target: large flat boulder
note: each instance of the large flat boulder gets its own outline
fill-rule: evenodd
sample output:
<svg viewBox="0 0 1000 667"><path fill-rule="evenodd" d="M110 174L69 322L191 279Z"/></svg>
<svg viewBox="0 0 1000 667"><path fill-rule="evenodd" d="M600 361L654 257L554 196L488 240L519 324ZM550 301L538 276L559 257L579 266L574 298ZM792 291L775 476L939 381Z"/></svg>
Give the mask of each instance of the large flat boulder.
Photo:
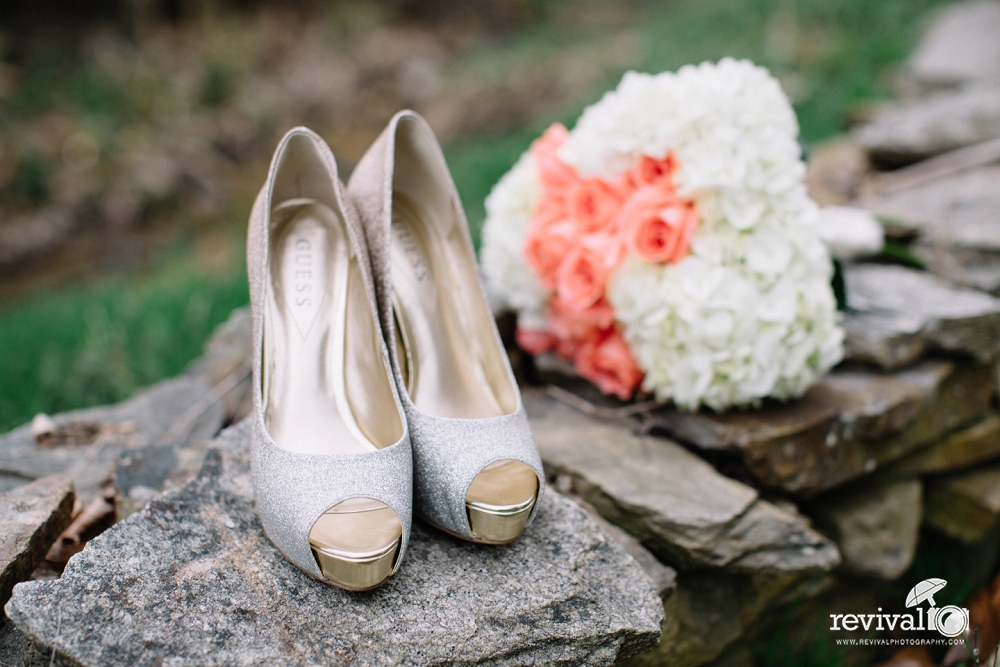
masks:
<svg viewBox="0 0 1000 667"><path fill-rule="evenodd" d="M667 408L656 409L644 423L645 430L663 430L675 438L699 449L729 451L739 456L749 470L762 484L802 495L814 495L866 475L907 454L936 443L947 434L989 414L995 385L993 368L970 361L926 361L909 368L893 372L856 368L839 368L823 379L800 399L783 403L769 402L758 409L717 414L707 411L693 413Z"/></svg>
<svg viewBox="0 0 1000 667"><path fill-rule="evenodd" d="M15 584L27 579L62 531L69 525L75 498L75 494L72 481L64 475L52 475L0 494L0 606L6 603Z"/></svg>
<svg viewBox="0 0 1000 667"><path fill-rule="evenodd" d="M985 364L994 360L1000 352L1000 299L974 290L956 287L931 274L895 265L859 264L845 266L844 273L848 304L843 323L846 335L845 355L848 359L870 363L889 369L910 365L929 352L957 353L975 358Z"/></svg>
<svg viewBox="0 0 1000 667"><path fill-rule="evenodd" d="M606 518L635 536L660 559L682 568L723 567L735 572L793 572L829 570L840 561L835 546L808 526L807 521L760 498L754 489L718 473L711 465L667 438L634 435L629 425L586 416L536 391L524 392L525 404L542 458L549 472L569 476L576 491Z"/></svg>
<svg viewBox="0 0 1000 667"><path fill-rule="evenodd" d="M287 562L265 537L253 508L248 456L249 425L245 423L218 437L199 475L179 489L165 494L94 540L70 562L59 580L19 584L5 611L26 637L81 665L190 664L372 665L523 664L611 665L617 658L653 648L659 636L663 609L655 587L632 557L570 500L549 488L534 521L518 542L497 548L459 541L418 522L414 526L406 563L387 584L369 593L352 594L315 581Z"/></svg>
<svg viewBox="0 0 1000 667"><path fill-rule="evenodd" d="M850 135L868 154L873 161L885 165L895 166L912 163L953 150L1000 137L1000 83L979 83L954 91L939 92L925 97L887 103L879 108L870 121L854 129Z"/></svg>
<svg viewBox="0 0 1000 667"><path fill-rule="evenodd" d="M936 12L906 66L907 74L921 84L928 87L953 86L981 80L1000 79L1000 3L996 0L973 0L949 5Z"/></svg>
<svg viewBox="0 0 1000 667"><path fill-rule="evenodd" d="M925 262L929 270L953 283L995 293L1000 292L1000 166L993 165L966 170L918 184L865 198L864 205L884 219L888 219L919 234L912 251Z"/></svg>

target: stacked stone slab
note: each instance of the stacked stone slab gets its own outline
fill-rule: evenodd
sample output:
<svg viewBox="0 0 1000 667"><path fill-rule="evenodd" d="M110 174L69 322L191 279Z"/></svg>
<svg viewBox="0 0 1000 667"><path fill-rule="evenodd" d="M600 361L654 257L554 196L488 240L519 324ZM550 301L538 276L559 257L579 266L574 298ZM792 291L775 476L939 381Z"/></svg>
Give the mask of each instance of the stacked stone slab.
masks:
<svg viewBox="0 0 1000 667"><path fill-rule="evenodd" d="M836 429L823 422L822 410L779 433L788 455L824 471L819 475L790 478L780 472L777 435L769 445L757 436L743 442L729 433L708 438L703 432L719 433L719 424L669 416L660 418L668 430L684 428L692 443L739 452L757 479L804 496L818 494L805 505L826 533L838 541L847 571L890 577L904 565L885 538L895 531L897 548L916 533L913 518L899 509L907 505L922 505L924 525L967 544L982 544L1000 531L1000 418L995 413L998 344L997 309L1000 286L1000 38L1000 1L974 0L946 6L931 19L923 39L900 74L900 99L880 106L869 121L853 129L850 140L877 167L904 167L893 171L870 173L859 182L856 169L849 174L855 205L873 210L887 226L887 238L909 245L910 256L925 264L926 271L896 266L858 265L844 269L849 307L845 320L848 360L865 367L842 366L812 391L805 402L820 406L851 401L832 387L870 388L870 401L842 411ZM817 191L828 193L837 178L817 168ZM823 456L816 444L826 432L832 451ZM835 160L823 155L826 171L837 171ZM864 432L874 416L877 430Z"/></svg>
<svg viewBox="0 0 1000 667"><path fill-rule="evenodd" d="M887 104L870 123L856 129L854 136L875 162L916 163L893 173L875 175L859 202L912 237L911 250L937 278L934 284L950 286L954 296L946 297L938 288L913 290L914 312L920 318L925 310L923 302L949 299L954 309L979 322L965 329L966 344L958 344L954 328L946 320L934 325L933 347L965 352L985 366L995 364L998 338L986 294L1000 294L1000 38L1000 1L974 0L947 6L937 13L901 75L902 100ZM939 531L970 544L980 542L996 530L1000 479L994 463L1000 449L1000 420L990 412L966 423L929 447L903 457L878 472L879 483L891 484L907 479L931 476L924 489L925 523ZM866 345L867 357L880 356L875 345ZM932 281L925 272L920 279L929 286Z"/></svg>

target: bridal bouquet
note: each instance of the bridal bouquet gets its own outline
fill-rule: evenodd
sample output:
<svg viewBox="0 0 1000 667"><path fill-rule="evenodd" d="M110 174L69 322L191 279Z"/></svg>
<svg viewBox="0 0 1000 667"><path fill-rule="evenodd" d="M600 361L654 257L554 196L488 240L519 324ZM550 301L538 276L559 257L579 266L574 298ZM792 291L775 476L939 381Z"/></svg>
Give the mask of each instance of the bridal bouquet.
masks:
<svg viewBox="0 0 1000 667"><path fill-rule="evenodd" d="M551 351L573 362L577 372L605 392L626 400L640 388L688 410L704 405L716 409L756 403L766 397L786 398L800 395L842 357L842 340L831 286L832 262L818 235L819 210L806 194L794 113L775 79L748 61L725 60L656 75L626 73L618 87L584 112L573 131L553 124L496 185L487 199L481 258L489 290L500 305L518 312L517 343L532 355Z"/></svg>

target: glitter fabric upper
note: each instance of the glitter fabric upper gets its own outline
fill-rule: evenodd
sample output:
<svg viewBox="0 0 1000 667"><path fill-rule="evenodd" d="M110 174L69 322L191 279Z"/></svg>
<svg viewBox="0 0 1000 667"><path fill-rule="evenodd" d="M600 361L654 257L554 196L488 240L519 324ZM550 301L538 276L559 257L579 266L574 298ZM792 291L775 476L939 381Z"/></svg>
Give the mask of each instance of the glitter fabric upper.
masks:
<svg viewBox="0 0 1000 667"><path fill-rule="evenodd" d="M396 568L400 566L409 539L412 513L412 458L409 434L404 424L402 436L396 443L376 451L347 455L308 455L281 450L268 433L265 425L261 381L264 327L263 312L268 288L268 263L271 196L278 166L289 140L296 136L305 136L313 142L330 175L352 247L352 255L367 257L365 238L354 209L343 197L334 157L325 142L309 129L298 127L289 131L276 149L267 180L256 200L250 217L247 247L247 260L253 324L253 447L252 466L256 508L267 536L289 560L318 579L324 579L309 546L309 533L314 523L325 511L343 501L355 497L375 498L396 511L403 526L403 541ZM361 272L375 319L375 294L369 266L361 261ZM383 344L382 351L386 372L391 373L387 351ZM402 408L394 394L401 419Z"/></svg>
<svg viewBox="0 0 1000 667"><path fill-rule="evenodd" d="M474 478L490 463L504 459L520 461L534 469L540 480L539 494L544 487L542 464L518 393L516 410L500 417L483 419L440 418L423 413L411 401L401 374L393 327L389 246L392 203L392 189L397 131L400 123L413 123L433 138L432 130L419 115L409 110L397 113L354 170L348 186L348 195L356 204L366 234L378 298L382 329L387 342L398 389L408 419L413 449L415 510L430 521L456 534L469 538L473 538L465 508L465 495ZM473 253L471 240L454 183L449 179L440 186L446 188L460 217L468 253ZM502 355L510 383L517 387L506 355ZM447 173L443 155L437 147L435 153L427 159L439 160ZM493 331L496 346L503 347L495 325ZM480 284L480 293L485 301L485 292Z"/></svg>

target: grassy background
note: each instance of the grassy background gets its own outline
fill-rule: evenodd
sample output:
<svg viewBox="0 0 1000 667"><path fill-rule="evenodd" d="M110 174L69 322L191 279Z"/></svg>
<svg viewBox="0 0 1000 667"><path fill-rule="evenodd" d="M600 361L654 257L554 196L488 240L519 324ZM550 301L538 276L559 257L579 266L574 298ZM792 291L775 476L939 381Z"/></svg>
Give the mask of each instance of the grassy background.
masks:
<svg viewBox="0 0 1000 667"><path fill-rule="evenodd" d="M177 241L170 251L143 271L130 270L67 287L49 288L0 304L0 432L27 421L38 411L52 412L123 399L137 388L175 374L197 355L206 337L232 309L248 302L239 234L216 241L230 248L226 261L201 262L196 238ZM889 96L894 68L908 54L918 35L922 17L937 0L691 0L640 6L634 28L644 71L659 71L722 56L748 57L771 68L792 94L806 146L843 131L845 114L860 102ZM468 138L445 149L477 240L483 216L483 200L491 187L546 125L557 119L570 124L589 99L552 118L539 118L514 133ZM560 27L558 12L547 12L547 18L501 41L481 48L476 56L487 68L491 60L549 53L602 33L601 20L570 30ZM34 83L48 81L52 63L42 62L34 75L29 71L22 104L36 105L47 89ZM88 74L80 80L82 108L116 102L104 99ZM605 85L612 88L621 72L612 72Z"/></svg>

